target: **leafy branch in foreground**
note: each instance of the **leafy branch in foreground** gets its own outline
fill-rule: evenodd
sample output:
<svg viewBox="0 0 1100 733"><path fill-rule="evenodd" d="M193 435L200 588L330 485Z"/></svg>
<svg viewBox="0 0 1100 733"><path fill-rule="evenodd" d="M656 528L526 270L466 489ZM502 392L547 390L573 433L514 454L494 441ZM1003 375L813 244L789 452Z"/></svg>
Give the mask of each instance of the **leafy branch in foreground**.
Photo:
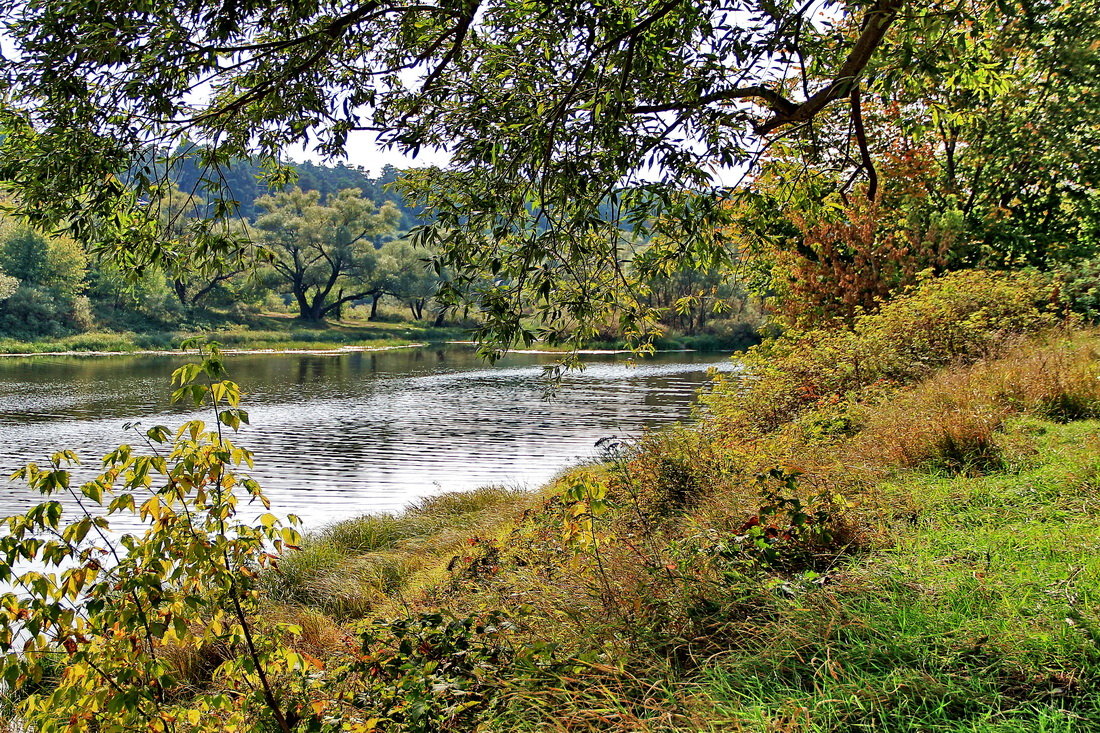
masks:
<svg viewBox="0 0 1100 733"><path fill-rule="evenodd" d="M292 625L264 623L257 614L257 576L284 549L300 542L298 532L267 512L250 521L241 516L241 498L269 507L257 482L237 472L252 465L252 456L222 434L247 422L237 385L227 379L215 347L199 362L185 365L173 372L174 400L206 404L217 417L213 427L197 419L186 422L174 433L160 425L142 433L147 453L125 444L103 457L103 473L76 487L69 468L79 460L71 450L55 453L46 465L31 464L13 474L48 500L5 520L6 534L0 541L0 578L12 589L0 598L0 676L18 704L18 714L37 730L226 730L272 724L288 733L304 715L298 693L307 682L312 663L285 643L301 631ZM219 682L217 694L195 699L183 693L190 683L174 660L188 653L208 659ZM78 509L75 521L62 521L66 510Z"/></svg>
<svg viewBox="0 0 1100 733"><path fill-rule="evenodd" d="M576 343L600 320L621 312L630 338L644 343L655 327L624 269L630 253L623 240L657 231L681 244L667 255L679 262L713 233L727 189L713 184L715 168L736 171L751 167L778 133L805 125L868 79L876 50L900 23L918 23L929 14L964 21L954 6L909 10L903 0L816 2L629 0L516 3L505 0L463 0L278 3L157 2L144 4L43 1L0 9L0 21L18 52L0 62L11 91L0 119L5 136L0 155L0 176L19 191L21 212L46 228L65 225L100 251L139 268L174 250L160 239L143 202L183 155L206 171L201 192L214 219L231 215L239 204L219 193L226 169L240 159L264 161L266 181L282 187L288 178L279 156L304 145L327 157L344 156L353 133L374 134L380 143L413 155L427 149L445 149L450 167L410 178L407 188L433 219L422 243L441 243L440 271L453 274L447 295L488 315L480 337L503 348L528 337L529 298L552 301L537 311L547 338ZM214 227L194 227L195 267L235 257L239 250Z"/></svg>

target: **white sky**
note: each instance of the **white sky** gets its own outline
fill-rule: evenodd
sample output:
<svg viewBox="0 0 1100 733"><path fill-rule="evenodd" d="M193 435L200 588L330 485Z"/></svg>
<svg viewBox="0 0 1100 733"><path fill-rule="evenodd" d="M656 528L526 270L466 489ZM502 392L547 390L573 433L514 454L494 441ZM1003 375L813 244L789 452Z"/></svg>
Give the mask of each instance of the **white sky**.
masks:
<svg viewBox="0 0 1100 733"><path fill-rule="evenodd" d="M343 162L350 166L361 166L369 171L371 176L377 177L385 165L389 164L401 169L436 165L445 166L449 160L449 155L444 152L423 148L415 159L401 154L397 150L385 148L375 143L375 133L367 132L349 132L346 148L347 155ZM311 161L318 164L329 165L337 165L341 160L325 160L310 149L286 150L286 156L295 162Z"/></svg>
<svg viewBox="0 0 1100 733"><path fill-rule="evenodd" d="M416 158L403 155L393 149L387 149L375 143L375 133L365 132L353 132L348 135L347 147L347 156L343 162L350 166L361 166L367 170L372 177L377 177L386 164L402 169L437 165L443 167L450 161L447 152L428 149L422 149ZM735 186L743 180L744 168L734 168L716 168L712 170L712 181L719 186ZM310 161L322 165L337 165L341 160L327 161L313 151L302 148L295 150L288 150L285 155L294 162ZM643 169L642 178L659 178L655 169Z"/></svg>

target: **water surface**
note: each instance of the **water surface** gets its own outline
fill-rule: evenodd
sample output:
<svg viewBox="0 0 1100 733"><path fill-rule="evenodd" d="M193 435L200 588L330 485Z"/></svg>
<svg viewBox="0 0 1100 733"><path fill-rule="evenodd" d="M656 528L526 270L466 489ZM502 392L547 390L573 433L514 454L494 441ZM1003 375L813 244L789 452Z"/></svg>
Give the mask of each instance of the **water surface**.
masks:
<svg viewBox="0 0 1100 733"><path fill-rule="evenodd" d="M278 513L298 513L308 529L362 513L397 510L416 499L439 492L469 490L489 483L534 488L568 465L596 456L595 441L608 436L628 437L688 417L694 394L707 380L707 369L731 370L735 365L723 354L664 353L630 365L625 355L588 356L585 370L567 375L555 399L547 402L541 368L554 360L546 354L512 354L491 368L465 347L451 347L328 355L247 355L226 357L231 378L241 383L252 425L242 429L237 441L257 453L253 476L260 481ZM47 357L0 359L0 469L5 476L29 460L42 461L51 451L72 447L89 465L121 442L137 443L137 435L122 429L128 421L175 426L188 417L208 417L168 404L168 376L181 357L144 356L140 357ZM28 507L36 498L12 483L0 496L0 515Z"/></svg>

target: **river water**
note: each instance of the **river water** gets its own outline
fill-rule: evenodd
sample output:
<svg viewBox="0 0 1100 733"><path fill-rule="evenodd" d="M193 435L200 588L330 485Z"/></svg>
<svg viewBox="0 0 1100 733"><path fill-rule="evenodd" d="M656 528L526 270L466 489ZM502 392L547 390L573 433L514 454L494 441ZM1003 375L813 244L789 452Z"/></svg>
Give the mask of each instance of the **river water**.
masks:
<svg viewBox="0 0 1100 733"><path fill-rule="evenodd" d="M567 375L553 400L546 401L541 369L555 358L546 354L512 354L491 368L468 348L455 346L332 355L306 354L228 356L229 377L240 383L251 422L235 440L256 452L254 475L264 488L276 513L301 515L306 530L363 513L394 511L419 498L444 491L461 491L492 484L534 488L567 466L597 456L596 441L607 436L629 437L688 417L695 393L708 379L708 369L733 370L735 364L720 354L667 353L630 363L625 355L587 355L585 370ZM46 357L0 359L0 469L5 477L28 461L42 461L54 450L74 448L88 467L77 472L76 479L90 477L99 457L121 443L138 443L138 435L124 431L125 422L176 426L189 417L210 417L168 404L169 374L184 358L164 356ZM24 510L39 498L11 482L0 495L0 516Z"/></svg>

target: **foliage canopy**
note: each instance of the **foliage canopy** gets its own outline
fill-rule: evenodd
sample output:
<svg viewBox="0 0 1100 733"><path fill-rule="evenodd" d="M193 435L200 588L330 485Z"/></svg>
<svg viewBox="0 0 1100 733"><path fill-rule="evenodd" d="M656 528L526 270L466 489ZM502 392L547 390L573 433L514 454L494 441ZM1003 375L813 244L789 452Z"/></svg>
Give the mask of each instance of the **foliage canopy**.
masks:
<svg viewBox="0 0 1100 733"><path fill-rule="evenodd" d="M0 19L18 50L0 66L11 91L6 102L1 174L20 189L24 213L47 225L67 224L77 236L138 267L164 253L141 202L164 168L148 159L151 148L169 157L182 146L199 153L210 189L218 188L219 171L242 157L262 159L270 182L284 181L277 156L290 146L307 145L328 156L341 156L351 133L364 130L407 152L444 147L452 160L447 171L426 170L407 184L436 219L423 233L443 246L440 267L454 273L448 293L456 304L473 300L488 317L484 334L504 343L536 336L521 324L522 303L542 300L543 337L560 338L615 304L638 302L622 266L624 228L643 235L652 227L670 233L669 258L691 257L695 240L709 240L716 211L712 171L748 166L764 147L765 136L809 122L826 106L849 95L903 6L901 0L808 3L581 0L557 3L451 0L420 3L354 2L69 2L47 0L7 6ZM235 249L214 230L193 240L197 259L224 260ZM625 306L620 316L641 336L653 326L645 308ZM213 197L211 214L225 216L235 204ZM724 253L711 239L700 255L713 260Z"/></svg>

